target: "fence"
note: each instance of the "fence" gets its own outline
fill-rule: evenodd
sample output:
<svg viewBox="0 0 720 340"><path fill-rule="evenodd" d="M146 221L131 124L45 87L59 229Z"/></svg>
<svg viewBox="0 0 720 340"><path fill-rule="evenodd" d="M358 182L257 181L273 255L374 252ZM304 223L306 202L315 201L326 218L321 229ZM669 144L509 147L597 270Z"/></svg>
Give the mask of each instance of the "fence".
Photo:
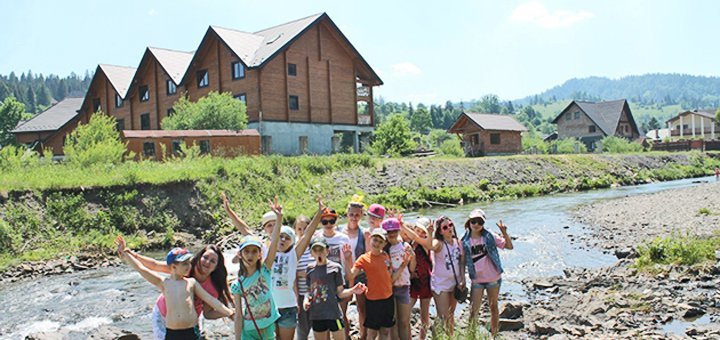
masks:
<svg viewBox="0 0 720 340"><path fill-rule="evenodd" d="M720 140L713 140L709 141L699 140L681 140L683 141L663 142L656 142L652 144L652 150L657 151L683 151L698 150L703 151L720 150Z"/></svg>

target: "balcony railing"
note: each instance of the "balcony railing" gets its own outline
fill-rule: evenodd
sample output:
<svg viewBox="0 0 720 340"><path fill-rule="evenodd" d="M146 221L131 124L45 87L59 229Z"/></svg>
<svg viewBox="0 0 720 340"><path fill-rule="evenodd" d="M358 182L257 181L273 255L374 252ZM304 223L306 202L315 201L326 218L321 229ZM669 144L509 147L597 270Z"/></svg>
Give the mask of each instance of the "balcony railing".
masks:
<svg viewBox="0 0 720 340"><path fill-rule="evenodd" d="M688 129L683 129L683 131L682 135L685 136L692 136L693 134L693 129L691 128L686 128ZM699 128L695 128L694 131L695 136L699 136L703 134L703 129ZM673 136L680 136L680 130L678 129L674 129L670 131L672 137ZM708 127L704 128L704 134L707 135L711 135L712 133L712 129ZM720 135L720 128L716 127L714 130L715 135Z"/></svg>
<svg viewBox="0 0 720 340"><path fill-rule="evenodd" d="M361 87L357 87L357 96L360 97L369 97L370 95L370 87L366 86L359 86Z"/></svg>
<svg viewBox="0 0 720 340"><path fill-rule="evenodd" d="M358 119L357 124L360 125L371 125L372 123L371 115L366 115L358 114Z"/></svg>

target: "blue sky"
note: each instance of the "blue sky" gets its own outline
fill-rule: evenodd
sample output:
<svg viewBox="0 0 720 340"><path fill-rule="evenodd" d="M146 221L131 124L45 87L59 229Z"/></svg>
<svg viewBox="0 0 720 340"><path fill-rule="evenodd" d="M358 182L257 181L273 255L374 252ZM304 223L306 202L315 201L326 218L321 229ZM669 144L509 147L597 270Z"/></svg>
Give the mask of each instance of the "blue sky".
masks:
<svg viewBox="0 0 720 340"><path fill-rule="evenodd" d="M377 1L373 0L357 1L321 0L314 1L244 0L100 1L80 0L54 1L1 1L0 74L26 72L65 75L93 70L98 63L137 66L146 45L188 51L196 49L208 26L215 25L247 31L255 31L320 12L326 12L386 83L375 92L387 100L432 103L476 99L487 93L497 94L503 99L515 99L540 92L574 77L603 76L614 78L647 73L684 73L696 75L720 75L720 46L717 35L720 1L706 0L695 1L603 0L569 1L556 0L486 1Z"/></svg>

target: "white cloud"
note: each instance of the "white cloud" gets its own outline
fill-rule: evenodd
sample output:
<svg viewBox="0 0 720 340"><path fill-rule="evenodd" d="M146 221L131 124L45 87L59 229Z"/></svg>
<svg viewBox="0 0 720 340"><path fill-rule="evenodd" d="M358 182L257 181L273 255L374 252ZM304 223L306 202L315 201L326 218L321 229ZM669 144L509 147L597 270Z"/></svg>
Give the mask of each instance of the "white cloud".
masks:
<svg viewBox="0 0 720 340"><path fill-rule="evenodd" d="M394 76L402 77L409 76L417 76L422 74L422 70L418 66L411 62L403 62L392 65L392 72Z"/></svg>
<svg viewBox="0 0 720 340"><path fill-rule="evenodd" d="M559 10L549 11L539 0L533 0L520 4L513 12L510 17L510 21L518 23L532 23L544 28L554 28L567 27L593 17L593 13L583 10Z"/></svg>
<svg viewBox="0 0 720 340"><path fill-rule="evenodd" d="M148 15L150 16L154 16L156 14L156 10L153 8L152 8L148 11Z"/></svg>

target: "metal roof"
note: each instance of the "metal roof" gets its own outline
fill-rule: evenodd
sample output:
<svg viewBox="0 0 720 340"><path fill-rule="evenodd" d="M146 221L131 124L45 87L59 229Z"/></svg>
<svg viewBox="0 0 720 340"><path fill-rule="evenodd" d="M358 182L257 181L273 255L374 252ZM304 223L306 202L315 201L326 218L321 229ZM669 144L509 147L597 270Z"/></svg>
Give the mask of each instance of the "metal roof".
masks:
<svg viewBox="0 0 720 340"><path fill-rule="evenodd" d="M133 67L120 66L104 64L99 64L98 66L103 72L105 74L109 81L116 91L123 99L126 98L127 92L129 89L132 80L137 69Z"/></svg>
<svg viewBox="0 0 720 340"><path fill-rule="evenodd" d="M83 98L65 98L65 99L57 103L46 110L38 114L29 120L18 125L11 133L43 132L41 131L56 131L76 117L83 101Z"/></svg>
<svg viewBox="0 0 720 340"><path fill-rule="evenodd" d="M471 121L480 127L485 130L517 131L527 131L527 128L521 124L510 115L491 114L485 113L463 112L460 117L465 116ZM452 132L457 129L454 124L448 131ZM459 117L456 123L461 119Z"/></svg>
<svg viewBox="0 0 720 340"><path fill-rule="evenodd" d="M148 47L148 49L155 57L163 68L172 79L175 84L178 85L182 79L193 57L194 52L186 52L167 49L154 47Z"/></svg>
<svg viewBox="0 0 720 340"><path fill-rule="evenodd" d="M126 130L122 131L124 138L172 138L195 137L225 137L248 136L259 136L258 130L252 129L248 129L246 130Z"/></svg>

